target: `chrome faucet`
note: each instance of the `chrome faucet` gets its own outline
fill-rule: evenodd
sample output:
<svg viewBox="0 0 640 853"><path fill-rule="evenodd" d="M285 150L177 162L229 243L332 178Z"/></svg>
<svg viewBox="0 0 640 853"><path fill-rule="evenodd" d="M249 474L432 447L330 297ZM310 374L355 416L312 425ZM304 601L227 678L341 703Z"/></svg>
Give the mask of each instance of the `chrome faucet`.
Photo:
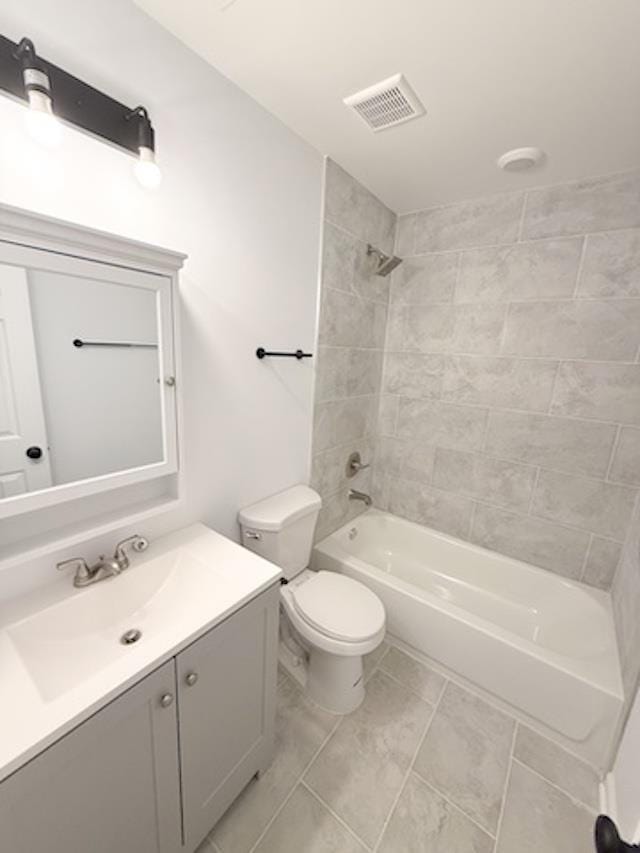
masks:
<svg viewBox="0 0 640 853"><path fill-rule="evenodd" d="M96 563L90 566L84 558L73 558L57 563L56 570L63 570L72 566L76 569L73 581L74 586L80 588L88 586L119 574L130 566L130 561L126 549L128 545L138 553L146 550L150 544L147 539L138 535L134 535L118 543L113 558L106 558L102 554Z"/></svg>
<svg viewBox="0 0 640 853"><path fill-rule="evenodd" d="M360 500L368 507L372 505L372 498L367 494L357 490L353 489L349 489L348 496L349 500Z"/></svg>

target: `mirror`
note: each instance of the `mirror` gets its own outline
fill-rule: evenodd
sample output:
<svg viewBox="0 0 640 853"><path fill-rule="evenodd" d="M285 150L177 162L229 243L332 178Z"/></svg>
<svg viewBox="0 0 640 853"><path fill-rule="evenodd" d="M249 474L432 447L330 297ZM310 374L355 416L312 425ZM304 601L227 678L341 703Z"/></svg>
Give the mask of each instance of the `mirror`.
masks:
<svg viewBox="0 0 640 853"><path fill-rule="evenodd" d="M108 477L121 472L175 465L175 418L167 413L166 396L171 387L173 371L171 331L171 281L168 277L4 243L0 248L0 505L31 493Z"/></svg>

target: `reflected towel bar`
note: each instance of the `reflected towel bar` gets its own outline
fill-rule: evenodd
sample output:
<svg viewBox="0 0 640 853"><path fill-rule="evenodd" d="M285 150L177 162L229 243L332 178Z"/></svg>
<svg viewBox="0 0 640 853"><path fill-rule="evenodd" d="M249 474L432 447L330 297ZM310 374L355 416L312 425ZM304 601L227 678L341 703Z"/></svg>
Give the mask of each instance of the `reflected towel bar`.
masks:
<svg viewBox="0 0 640 853"><path fill-rule="evenodd" d="M266 351L263 347L259 347L255 353L258 359L263 359L266 357L293 357L299 360L313 357L313 353L306 353L299 349L294 352Z"/></svg>
<svg viewBox="0 0 640 853"><path fill-rule="evenodd" d="M128 342L104 341L88 341L77 338L73 340L73 347L80 348L87 346L92 347L106 347L129 348L156 348L159 346L155 343Z"/></svg>

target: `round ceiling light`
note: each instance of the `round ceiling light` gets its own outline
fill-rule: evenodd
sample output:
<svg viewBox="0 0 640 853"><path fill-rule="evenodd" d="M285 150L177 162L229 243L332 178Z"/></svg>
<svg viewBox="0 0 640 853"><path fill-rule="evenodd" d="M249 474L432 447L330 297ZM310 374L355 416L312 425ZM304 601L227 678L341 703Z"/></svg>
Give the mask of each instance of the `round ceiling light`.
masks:
<svg viewBox="0 0 640 853"><path fill-rule="evenodd" d="M517 172L529 170L537 166L541 163L545 156L544 152L539 147L524 147L511 150L505 153L497 160L497 164L501 169L511 172Z"/></svg>

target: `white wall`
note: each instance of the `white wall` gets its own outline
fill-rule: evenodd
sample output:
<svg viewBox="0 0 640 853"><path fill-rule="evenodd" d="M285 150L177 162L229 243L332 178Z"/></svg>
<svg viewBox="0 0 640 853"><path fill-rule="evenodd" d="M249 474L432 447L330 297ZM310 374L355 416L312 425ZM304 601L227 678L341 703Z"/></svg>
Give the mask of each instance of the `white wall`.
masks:
<svg viewBox="0 0 640 853"><path fill-rule="evenodd" d="M125 154L68 128L61 147L50 153L31 142L23 127L23 107L0 97L0 201L185 252L190 256L181 277L185 426L183 441L188 510L180 519L168 517L165 527L200 518L227 535L235 535L237 507L309 477L313 365L308 361L259 362L253 354L257 346L312 349L315 335L322 160L320 155L126 0L56 0L4 0L0 13L0 32L14 40L28 34L44 57L132 106L142 102L149 110L156 129L158 154L165 180L156 193L140 189L131 174L132 160Z"/></svg>

